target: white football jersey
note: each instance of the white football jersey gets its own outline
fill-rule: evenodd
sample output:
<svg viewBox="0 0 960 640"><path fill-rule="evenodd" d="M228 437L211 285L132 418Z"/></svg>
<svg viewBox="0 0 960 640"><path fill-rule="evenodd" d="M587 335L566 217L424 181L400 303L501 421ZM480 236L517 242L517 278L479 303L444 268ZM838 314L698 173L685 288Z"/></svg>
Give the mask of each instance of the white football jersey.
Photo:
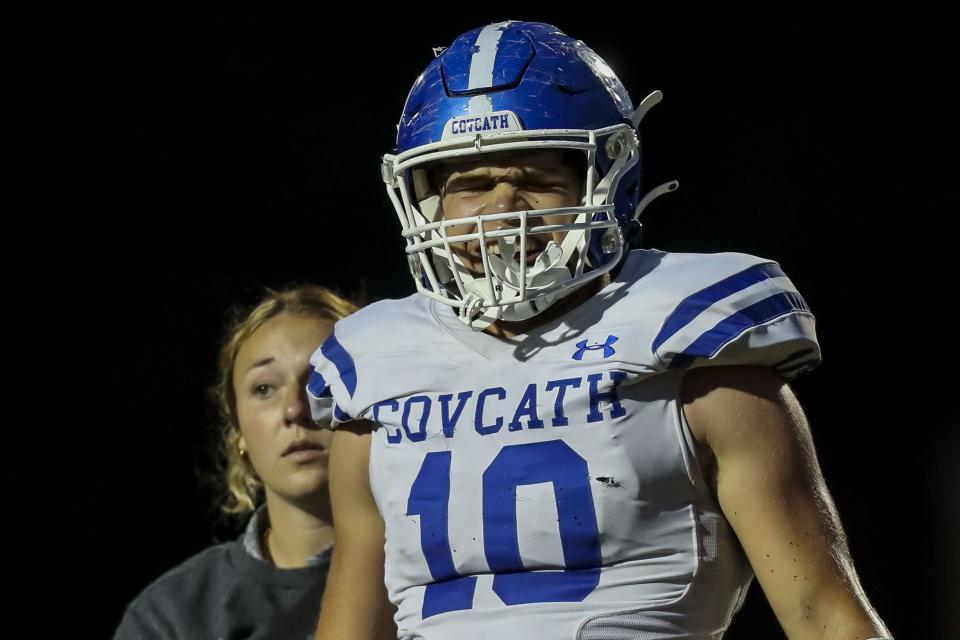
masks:
<svg viewBox="0 0 960 640"><path fill-rule="evenodd" d="M309 392L318 416L328 397L333 399L334 423L363 418L377 423L371 444L370 483L386 528L386 583L401 638L474 640L720 638L743 599L753 572L701 473L678 396L686 368L719 364L759 364L773 367L787 380L820 360L812 314L777 264L744 254L669 254L652 250L633 251L615 281L589 300L531 333L508 341L472 330L457 319L451 308L419 295L376 303L337 323L334 335L314 354Z"/></svg>

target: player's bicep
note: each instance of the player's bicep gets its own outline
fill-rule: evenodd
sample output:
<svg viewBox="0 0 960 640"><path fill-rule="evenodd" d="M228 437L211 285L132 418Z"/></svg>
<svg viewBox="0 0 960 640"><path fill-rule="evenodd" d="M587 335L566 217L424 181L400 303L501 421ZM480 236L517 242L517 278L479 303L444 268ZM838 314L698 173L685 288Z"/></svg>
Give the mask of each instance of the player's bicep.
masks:
<svg viewBox="0 0 960 640"><path fill-rule="evenodd" d="M342 565L348 563L352 569L361 570L360 574L348 576L352 580L375 579L382 582L383 562L384 524L378 510L370 488L368 471L371 434L368 423L351 423L336 430L331 448L330 463L330 490L336 539L334 559Z"/></svg>
<svg viewBox="0 0 960 640"><path fill-rule="evenodd" d="M392 619L393 610L387 599L384 583L384 525L370 489L368 468L371 435L368 423L350 423L337 429L331 448L330 465L330 489L335 531L335 548L318 630L318 639L350 637L365 640L396 637Z"/></svg>
<svg viewBox="0 0 960 640"><path fill-rule="evenodd" d="M345 533L351 532L361 534L362 538L370 536L369 525L379 520L382 534L382 523L369 485L369 453L371 437L370 423L360 422L352 422L341 426L334 432L329 464L331 498L335 519L335 527L338 533L343 529Z"/></svg>
<svg viewBox="0 0 960 640"><path fill-rule="evenodd" d="M836 511L816 460L812 439L803 412L791 391L770 371L754 367L733 367L714 371L691 372L685 382L686 412L694 431L706 442L717 462L717 495L721 508L737 534L778 619L791 636L802 637L827 625L862 632L872 631L869 606L859 586Z"/></svg>

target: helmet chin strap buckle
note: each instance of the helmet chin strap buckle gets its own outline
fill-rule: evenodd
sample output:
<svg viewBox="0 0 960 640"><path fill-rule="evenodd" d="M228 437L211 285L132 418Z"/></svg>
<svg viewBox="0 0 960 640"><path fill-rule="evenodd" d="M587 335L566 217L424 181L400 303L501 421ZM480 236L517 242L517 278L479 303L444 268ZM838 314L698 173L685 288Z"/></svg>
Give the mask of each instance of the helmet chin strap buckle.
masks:
<svg viewBox="0 0 960 640"><path fill-rule="evenodd" d="M459 310L459 318L467 324L470 325L474 318L482 312L483 298L474 292L468 292L464 298Z"/></svg>
<svg viewBox="0 0 960 640"><path fill-rule="evenodd" d="M500 314L500 307L486 307L482 296L474 292L468 292L465 296L459 309L458 318L474 331L483 331L499 318Z"/></svg>
<svg viewBox="0 0 960 640"><path fill-rule="evenodd" d="M458 311L459 319L476 331L482 331L495 322L501 320L512 322L527 320L552 305L560 296L537 293L573 279L568 267L562 264L563 250L553 240L549 241L534 263L526 272L526 291L536 299L520 299L520 263L513 259L513 250L517 243L517 236L498 238L497 242L501 255L490 255L488 259L491 271L490 278L498 299L488 301L482 288L484 280L465 282L465 292Z"/></svg>

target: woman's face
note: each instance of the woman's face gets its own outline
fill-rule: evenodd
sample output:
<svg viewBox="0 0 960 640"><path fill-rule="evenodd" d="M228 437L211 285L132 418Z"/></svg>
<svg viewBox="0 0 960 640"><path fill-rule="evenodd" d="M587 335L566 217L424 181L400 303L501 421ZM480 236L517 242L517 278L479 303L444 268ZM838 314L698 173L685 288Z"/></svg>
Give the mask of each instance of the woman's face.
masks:
<svg viewBox="0 0 960 640"><path fill-rule="evenodd" d="M234 365L233 378L241 436L240 447L245 450L257 475L263 483L267 494L295 504L310 503L317 499L327 501L328 449L332 439L332 432L313 424L305 395L310 356L332 331L333 321L307 315L281 313L262 324L240 348Z"/></svg>

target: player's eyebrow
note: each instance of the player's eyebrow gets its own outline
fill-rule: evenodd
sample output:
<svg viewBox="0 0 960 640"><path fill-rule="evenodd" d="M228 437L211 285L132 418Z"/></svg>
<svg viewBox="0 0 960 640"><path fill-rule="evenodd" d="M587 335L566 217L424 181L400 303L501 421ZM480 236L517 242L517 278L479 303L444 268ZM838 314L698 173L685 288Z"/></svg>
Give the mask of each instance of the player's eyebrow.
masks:
<svg viewBox="0 0 960 640"><path fill-rule="evenodd" d="M475 168L464 169L460 170L456 169L448 171L448 182L463 179L471 179L479 177L487 177L490 173L490 169L487 167L473 167Z"/></svg>
<svg viewBox="0 0 960 640"><path fill-rule="evenodd" d="M474 167L461 170L454 170L449 172L446 185L455 185L462 181L466 182L491 177L491 167ZM565 177L564 171L559 170L555 171L542 169L534 165L527 165L518 167L510 167L517 170L521 179L561 179Z"/></svg>

